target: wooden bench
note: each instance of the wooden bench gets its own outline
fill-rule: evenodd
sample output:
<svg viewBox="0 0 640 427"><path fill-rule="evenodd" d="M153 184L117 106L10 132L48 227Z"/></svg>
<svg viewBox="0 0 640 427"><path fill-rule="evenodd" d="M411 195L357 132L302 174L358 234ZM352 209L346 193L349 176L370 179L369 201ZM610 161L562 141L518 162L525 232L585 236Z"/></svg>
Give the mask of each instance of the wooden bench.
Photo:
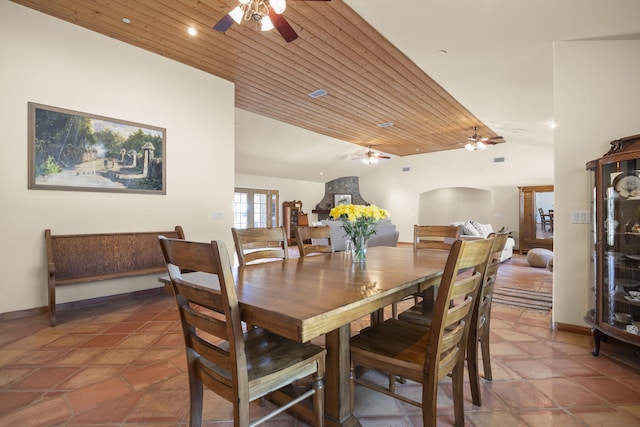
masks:
<svg viewBox="0 0 640 427"><path fill-rule="evenodd" d="M182 226L177 226L172 231L138 232L62 235L52 235L49 229L45 230L45 238L47 257L49 318L51 326L56 325L56 299L55 292L56 286L76 284L111 279L161 273L166 272L166 264L157 237L161 235L171 238L185 239Z"/></svg>

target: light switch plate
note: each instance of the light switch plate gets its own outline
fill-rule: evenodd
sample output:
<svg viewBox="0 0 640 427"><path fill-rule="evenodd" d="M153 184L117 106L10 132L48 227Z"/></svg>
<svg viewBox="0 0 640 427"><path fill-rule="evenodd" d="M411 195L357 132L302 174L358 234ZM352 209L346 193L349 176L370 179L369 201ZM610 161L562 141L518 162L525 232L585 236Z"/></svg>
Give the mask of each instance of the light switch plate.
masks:
<svg viewBox="0 0 640 427"><path fill-rule="evenodd" d="M584 210L576 210L572 211L572 223L575 224L588 224L589 222L589 212Z"/></svg>

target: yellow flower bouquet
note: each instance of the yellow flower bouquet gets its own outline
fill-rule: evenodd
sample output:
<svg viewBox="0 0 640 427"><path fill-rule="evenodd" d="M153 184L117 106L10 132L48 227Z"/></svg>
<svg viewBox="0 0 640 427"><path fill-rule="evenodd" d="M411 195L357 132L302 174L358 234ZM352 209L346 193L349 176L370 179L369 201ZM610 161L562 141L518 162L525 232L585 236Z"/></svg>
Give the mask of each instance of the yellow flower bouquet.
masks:
<svg viewBox="0 0 640 427"><path fill-rule="evenodd" d="M389 212L374 205L355 205L349 204L334 207L330 212L331 217L342 222L342 227L351 241L353 257L354 262L361 262L365 261L366 255L366 243L370 236L376 233L376 226L379 220L389 217Z"/></svg>

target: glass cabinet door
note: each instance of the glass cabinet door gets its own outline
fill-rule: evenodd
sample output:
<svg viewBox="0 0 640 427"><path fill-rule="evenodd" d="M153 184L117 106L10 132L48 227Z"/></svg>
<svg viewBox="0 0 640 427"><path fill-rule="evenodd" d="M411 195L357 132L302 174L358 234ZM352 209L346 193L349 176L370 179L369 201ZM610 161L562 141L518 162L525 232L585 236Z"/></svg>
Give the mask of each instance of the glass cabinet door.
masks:
<svg viewBox="0 0 640 427"><path fill-rule="evenodd" d="M601 224L603 228L602 290L601 309L602 317L598 320L612 327L638 335L640 324L640 172L637 158L602 165L601 186L603 190Z"/></svg>
<svg viewBox="0 0 640 427"><path fill-rule="evenodd" d="M589 196L590 216L589 241L589 252L590 256L589 271L589 278L588 309L586 317L586 321L590 324L595 324L596 319L597 265L598 258L597 235L597 209L598 205L596 202L597 198L596 191L596 173L594 169L589 169L589 186L590 192Z"/></svg>

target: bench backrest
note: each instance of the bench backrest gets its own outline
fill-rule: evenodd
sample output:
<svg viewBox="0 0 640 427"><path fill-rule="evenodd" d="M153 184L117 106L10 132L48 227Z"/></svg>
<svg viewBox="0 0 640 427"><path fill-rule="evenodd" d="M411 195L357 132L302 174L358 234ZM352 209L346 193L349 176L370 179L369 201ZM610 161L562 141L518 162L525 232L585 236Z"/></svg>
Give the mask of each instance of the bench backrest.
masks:
<svg viewBox="0 0 640 427"><path fill-rule="evenodd" d="M89 281L129 276L135 274L145 274L145 270L151 273L164 270L166 266L158 241L158 236L163 235L169 238L185 239L181 227L177 226L174 231L89 234L67 235L52 235L50 230L45 230L45 237L47 248L47 259L50 270L59 284L75 282L81 282L85 277Z"/></svg>

